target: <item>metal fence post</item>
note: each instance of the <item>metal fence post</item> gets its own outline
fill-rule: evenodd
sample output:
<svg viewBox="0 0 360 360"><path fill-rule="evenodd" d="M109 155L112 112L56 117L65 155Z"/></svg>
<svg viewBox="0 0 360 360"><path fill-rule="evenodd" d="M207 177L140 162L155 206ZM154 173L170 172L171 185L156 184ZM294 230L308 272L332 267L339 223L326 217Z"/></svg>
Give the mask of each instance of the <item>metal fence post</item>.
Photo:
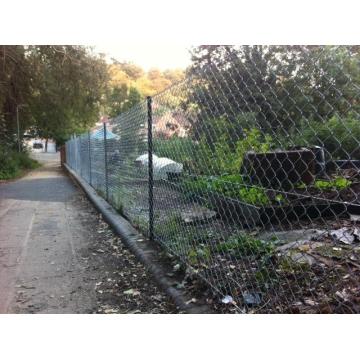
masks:
<svg viewBox="0 0 360 360"><path fill-rule="evenodd" d="M91 142L90 131L88 131L88 155L89 171L89 184L92 185L92 181L91 164Z"/></svg>
<svg viewBox="0 0 360 360"><path fill-rule="evenodd" d="M105 183L106 197L107 202L108 200L108 172L107 155L107 148L106 144L107 140L107 135L106 124L104 121L103 125L104 135L104 148L105 172Z"/></svg>
<svg viewBox="0 0 360 360"><path fill-rule="evenodd" d="M152 131L152 99L149 95L147 98L148 122L148 182L149 204L149 238L151 241L154 240L154 220L153 197L153 154Z"/></svg>

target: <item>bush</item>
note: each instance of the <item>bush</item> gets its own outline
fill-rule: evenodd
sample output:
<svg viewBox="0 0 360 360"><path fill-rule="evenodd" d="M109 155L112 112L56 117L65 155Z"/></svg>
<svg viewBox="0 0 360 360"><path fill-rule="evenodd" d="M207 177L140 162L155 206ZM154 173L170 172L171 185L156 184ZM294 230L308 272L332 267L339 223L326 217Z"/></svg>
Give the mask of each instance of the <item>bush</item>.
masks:
<svg viewBox="0 0 360 360"><path fill-rule="evenodd" d="M227 197L240 200L252 205L265 206L269 205L271 202L264 188L248 186L241 175L224 175L219 177L210 177L202 176L195 179L184 179L182 183L187 194L191 196L193 194L207 194L212 192L221 194Z"/></svg>
<svg viewBox="0 0 360 360"><path fill-rule="evenodd" d="M197 154L197 159L198 169L205 174L239 174L240 170L245 154L250 151L259 152L265 152L270 150L273 146L272 138L266 134L262 134L260 130L256 128L244 129L242 137L235 142L230 138L230 134L224 134L215 142L211 144L206 138L201 139L196 156Z"/></svg>
<svg viewBox="0 0 360 360"><path fill-rule="evenodd" d="M38 162L30 158L27 153L19 153L11 149L9 149L3 146L4 147L0 147L0 180L5 180L14 178L20 175L22 171L35 168L39 166Z"/></svg>
<svg viewBox="0 0 360 360"><path fill-rule="evenodd" d="M355 159L360 160L360 148L359 144L360 134L360 119L354 115L349 115L346 117L340 117L335 115L329 119L322 122L303 120L299 131L299 135L295 137L295 143L304 146L318 145L324 147L329 158L329 156L333 159Z"/></svg>
<svg viewBox="0 0 360 360"><path fill-rule="evenodd" d="M268 151L275 146L271 135L265 134L258 129L256 119L256 114L252 113L240 114L235 120L224 116L222 117L209 119L205 129L202 130L198 137L193 132L192 137L182 138L175 136L168 139L155 138L153 143L155 155L162 157L167 157L184 165L184 169L190 173L208 175L239 174L245 153L249 151L262 152Z"/></svg>

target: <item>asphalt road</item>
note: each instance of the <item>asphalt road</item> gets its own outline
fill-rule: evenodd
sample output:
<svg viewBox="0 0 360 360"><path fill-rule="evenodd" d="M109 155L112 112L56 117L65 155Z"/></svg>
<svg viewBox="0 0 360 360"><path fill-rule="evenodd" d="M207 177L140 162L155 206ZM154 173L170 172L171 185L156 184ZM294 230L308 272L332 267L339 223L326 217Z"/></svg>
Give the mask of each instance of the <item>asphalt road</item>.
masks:
<svg viewBox="0 0 360 360"><path fill-rule="evenodd" d="M20 179L0 185L0 313L82 313L105 312L146 312L174 312L174 306L157 288L145 270L121 244L101 220L95 211L79 190L62 171L59 165L59 154L39 154L33 155L45 165ZM109 284L102 290L98 290L104 283ZM122 299L118 294L125 294ZM133 282L141 277L141 281Z"/></svg>

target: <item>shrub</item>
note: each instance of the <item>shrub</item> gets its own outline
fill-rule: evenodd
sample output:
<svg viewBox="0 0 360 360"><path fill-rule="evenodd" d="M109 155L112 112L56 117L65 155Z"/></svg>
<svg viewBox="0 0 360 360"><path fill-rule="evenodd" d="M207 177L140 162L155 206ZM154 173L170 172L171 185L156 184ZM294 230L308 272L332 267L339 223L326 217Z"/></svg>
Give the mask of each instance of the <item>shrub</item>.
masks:
<svg viewBox="0 0 360 360"><path fill-rule="evenodd" d="M205 174L238 174L242 165L245 153L250 151L259 152L265 152L270 150L273 146L272 138L266 134L262 134L260 130L256 128L249 129L251 130L244 129L242 138L238 139L235 143L230 137L230 134L224 134L213 143L209 143L207 138L203 137L200 141L197 153L197 159L198 169Z"/></svg>
<svg viewBox="0 0 360 360"><path fill-rule="evenodd" d="M256 127L255 116L252 112L248 114L244 114L232 121L226 117L222 117L210 120L206 132L205 130L197 141L190 137L186 137L182 138L174 136L169 139L154 138L154 152L157 156L166 157L183 164L185 170L191 173L209 175L239 174L245 153L249 151L262 152L269 151L274 145L274 143L269 135L263 133Z"/></svg>
<svg viewBox="0 0 360 360"><path fill-rule="evenodd" d="M336 115L322 122L318 121L313 121L303 120L300 127L298 135L294 139L296 144L306 146L316 145L324 147L328 156L334 159L355 159L360 160L360 148L359 144L360 134L360 119L356 116L351 114L346 117L340 117Z"/></svg>
<svg viewBox="0 0 360 360"><path fill-rule="evenodd" d="M184 189L187 194L192 195L192 193L199 194L205 194L208 192L215 192L231 198L240 200L253 205L265 206L270 204L270 200L263 188L248 186L241 175L224 175L217 177L210 177L202 176L195 179L187 179L183 180Z"/></svg>
<svg viewBox="0 0 360 360"><path fill-rule="evenodd" d="M20 175L23 170L33 169L39 166L38 162L30 158L27 153L19 153L13 150L6 147L0 147L0 180L5 180L14 178Z"/></svg>

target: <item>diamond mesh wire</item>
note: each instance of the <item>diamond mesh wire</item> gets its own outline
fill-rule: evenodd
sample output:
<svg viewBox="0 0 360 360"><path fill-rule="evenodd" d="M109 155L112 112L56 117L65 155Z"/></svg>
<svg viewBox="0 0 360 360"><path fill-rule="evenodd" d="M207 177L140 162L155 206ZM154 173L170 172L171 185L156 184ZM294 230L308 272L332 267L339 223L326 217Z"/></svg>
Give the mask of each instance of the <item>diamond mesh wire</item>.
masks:
<svg viewBox="0 0 360 360"><path fill-rule="evenodd" d="M107 140L108 164L109 201L121 214L130 219L133 224L147 234L148 226L148 214L149 210L148 189L148 170L147 166L148 162L147 133L147 109L146 102L141 102L129 111L122 114L110 122L108 128L111 132L111 139Z"/></svg>
<svg viewBox="0 0 360 360"><path fill-rule="evenodd" d="M91 153L90 151L91 173L91 184L94 189L100 194L104 197L106 193L105 174L106 165L105 162L105 151L104 132L104 128L102 125L101 127L90 133L90 145Z"/></svg>
<svg viewBox="0 0 360 360"><path fill-rule="evenodd" d="M287 312L359 312L360 278L360 210L359 203L360 181L359 120L360 93L359 48L347 46L240 47L232 46L216 46L194 64L186 80L153 97L153 183L154 239L171 253L177 256L223 298L236 305L240 312L282 313ZM144 102L109 122L108 130L112 138L106 141L108 165L104 167L104 144L90 140L92 186L103 191L105 180L104 172L107 168L109 202L146 234L149 226L147 115L146 103ZM87 161L82 157L80 170L77 153L86 151L86 139L81 147L77 139L73 139L66 144L68 164L86 176Z"/></svg>

